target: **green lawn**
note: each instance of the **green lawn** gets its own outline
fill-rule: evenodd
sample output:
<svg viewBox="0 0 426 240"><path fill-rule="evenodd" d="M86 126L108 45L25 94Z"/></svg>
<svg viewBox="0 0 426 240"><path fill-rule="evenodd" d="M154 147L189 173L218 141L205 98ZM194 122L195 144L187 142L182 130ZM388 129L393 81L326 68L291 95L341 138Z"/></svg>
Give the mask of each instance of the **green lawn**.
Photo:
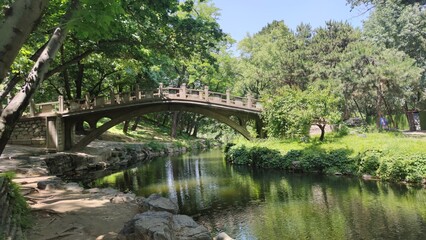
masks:
<svg viewBox="0 0 426 240"><path fill-rule="evenodd" d="M426 154L426 137L409 137L400 133L388 132L383 133L352 134L341 137L337 137L332 134L326 135L326 139L323 143L315 139L307 143L294 140L285 140L273 139L248 141L240 138L236 143L243 144L247 146L254 146L265 147L277 150L284 154L291 150L301 150L309 148L320 148L325 150L348 149L354 154L355 154L369 150L376 150L391 154Z"/></svg>

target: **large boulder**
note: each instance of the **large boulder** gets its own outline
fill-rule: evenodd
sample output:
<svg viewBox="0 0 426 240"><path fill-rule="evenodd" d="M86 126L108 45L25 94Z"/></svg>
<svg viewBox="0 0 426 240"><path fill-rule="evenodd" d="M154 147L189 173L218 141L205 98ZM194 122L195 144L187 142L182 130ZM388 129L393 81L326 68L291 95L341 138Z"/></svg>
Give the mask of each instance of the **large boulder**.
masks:
<svg viewBox="0 0 426 240"><path fill-rule="evenodd" d="M209 240L211 239L210 235L208 231L205 227L198 224L190 217L186 215L174 215L173 218L173 230L175 237L175 239L184 240Z"/></svg>
<svg viewBox="0 0 426 240"><path fill-rule="evenodd" d="M118 236L118 240L136 240L140 239L149 240L207 240L211 239L208 231L205 227L198 225L191 217L184 215L174 215L169 212L163 211L156 212L154 211L149 211L141 214L137 214L132 220L128 222L120 232Z"/></svg>
<svg viewBox="0 0 426 240"><path fill-rule="evenodd" d="M169 199L165 198L158 194L153 194L146 198L142 199L139 203L140 207L141 207L142 211L164 211L169 212L173 214L177 214L179 212L179 208L177 204Z"/></svg>

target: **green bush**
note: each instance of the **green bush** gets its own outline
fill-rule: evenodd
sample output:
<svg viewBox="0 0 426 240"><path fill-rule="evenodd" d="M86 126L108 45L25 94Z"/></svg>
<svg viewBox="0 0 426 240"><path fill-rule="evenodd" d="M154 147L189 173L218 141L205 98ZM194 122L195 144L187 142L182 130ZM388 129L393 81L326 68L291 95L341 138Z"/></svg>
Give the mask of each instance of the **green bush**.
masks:
<svg viewBox="0 0 426 240"><path fill-rule="evenodd" d="M382 153L381 151L373 150L369 150L362 153L357 156L358 172L360 174L365 174L376 175L376 173L379 167L380 163L380 158L382 157Z"/></svg>
<svg viewBox="0 0 426 240"><path fill-rule="evenodd" d="M283 169L291 170L292 166L293 166L293 162L300 162L303 151L299 150L290 150L283 156L281 165Z"/></svg>
<svg viewBox="0 0 426 240"><path fill-rule="evenodd" d="M300 170L306 172L333 173L339 172L345 174L368 174L377 176L384 180L391 181L403 181L415 183L419 183L426 179L426 155L422 154L404 155L389 155L392 153L375 150L368 150L359 154L355 158L351 157L351 151L347 149L336 149L327 151L317 147L309 148L302 150L290 150L285 155L281 155L277 150L273 150L266 147L248 147L244 145L233 145L229 144L225 147L226 153L226 158L229 162L240 165L247 165L262 168L270 168L291 170L295 167Z"/></svg>
<svg viewBox="0 0 426 240"><path fill-rule="evenodd" d="M320 172L320 173L324 172L326 168L327 168L331 165L326 161L326 156L323 151L309 150L308 151L304 151L300 159L300 163L304 171L311 172Z"/></svg>
<svg viewBox="0 0 426 240"><path fill-rule="evenodd" d="M166 150L168 148L162 143L157 142L155 141L151 141L153 142L149 142L145 144L148 147L153 151L156 152L158 152Z"/></svg>
<svg viewBox="0 0 426 240"><path fill-rule="evenodd" d="M419 183L423 182L421 181L426 178L426 156L422 155L413 155L406 159L407 163L407 175L405 180L408 182Z"/></svg>
<svg viewBox="0 0 426 240"><path fill-rule="evenodd" d="M30 214L30 209L25 199L21 194L19 185L13 182L12 180L15 176L15 173L11 172L5 172L7 173L0 174L0 178L6 178L9 184L9 194L12 205L13 203L13 208L12 213L14 221L20 221L18 222L23 230L28 229L31 225L32 224Z"/></svg>
<svg viewBox="0 0 426 240"><path fill-rule="evenodd" d="M239 165L251 165L252 162L251 161L249 150L244 146L234 146L230 148L226 154L226 159L230 162Z"/></svg>
<svg viewBox="0 0 426 240"><path fill-rule="evenodd" d="M337 150L332 150L329 152L325 154L325 156L326 154L327 172L334 173L338 172L346 174L354 174L356 171L356 164L354 160L350 158L349 159L350 151L346 149L335 149Z"/></svg>
<svg viewBox="0 0 426 240"><path fill-rule="evenodd" d="M229 152L227 151L231 150L229 149L237 144L234 143L227 143L224 148L224 152L225 154Z"/></svg>
<svg viewBox="0 0 426 240"><path fill-rule="evenodd" d="M394 181L405 181L408 173L407 168L407 163L402 157L398 157L388 156L383 158L382 159L379 166L379 167L377 171L377 175L381 178L385 180Z"/></svg>
<svg viewBox="0 0 426 240"><path fill-rule="evenodd" d="M249 150L250 158L251 158L252 166L256 167L267 168L281 168L281 164L282 158L281 154L276 150L272 150L265 147L254 147Z"/></svg>

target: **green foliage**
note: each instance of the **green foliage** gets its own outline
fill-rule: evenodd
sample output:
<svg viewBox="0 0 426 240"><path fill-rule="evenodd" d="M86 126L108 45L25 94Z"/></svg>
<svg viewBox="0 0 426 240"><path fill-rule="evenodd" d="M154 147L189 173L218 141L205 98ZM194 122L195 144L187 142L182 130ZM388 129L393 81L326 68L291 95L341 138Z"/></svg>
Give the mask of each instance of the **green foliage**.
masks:
<svg viewBox="0 0 426 240"><path fill-rule="evenodd" d="M283 156L279 151L263 147L247 147L244 145L237 145L230 147L228 152L226 152L226 158L228 161L238 165L249 165L253 167L272 169L271 168L277 169L294 170L293 162L299 164L301 168L296 170L301 170L305 172L317 172L322 173L329 172L331 173L338 172L350 174L354 173L354 166L352 166L353 162L349 157L349 151L342 149L335 150L328 152L318 148L303 150L291 150Z"/></svg>
<svg viewBox="0 0 426 240"><path fill-rule="evenodd" d="M12 206L13 210L12 211L13 216L13 220L18 222L23 230L27 229L32 226L31 225L32 223L30 213L30 208L27 203L26 200L21 193L19 185L13 182L12 179L17 175L13 172L8 172L0 174L0 178L6 178L9 184L9 191L10 201L13 205Z"/></svg>
<svg viewBox="0 0 426 240"><path fill-rule="evenodd" d="M341 116L339 109L340 100L333 92L331 86L326 84L317 84L309 86L306 91L284 87L278 90L273 94L264 96L264 110L262 114L266 123L266 128L269 134L274 137L294 137L306 136L309 134L309 130L312 124L330 124L339 123Z"/></svg>
<svg viewBox="0 0 426 240"><path fill-rule="evenodd" d="M413 183L420 183L426 179L426 153L424 147L426 139L412 139L404 137L399 134L387 133L370 133L359 136L357 135L350 135L333 139L325 142L301 143L297 141L281 141L271 140L260 142L242 142L230 147L226 155L226 159L235 164L243 164L256 167L282 169L290 171L319 172L317 173L332 174L337 173L353 175L360 175L367 174L372 175L387 181L403 181ZM275 149L285 149L290 149L286 152L280 153Z"/></svg>
<svg viewBox="0 0 426 240"><path fill-rule="evenodd" d="M155 141L152 141L147 143L144 145L148 147L154 152L161 152L167 150L167 146L163 143Z"/></svg>
<svg viewBox="0 0 426 240"><path fill-rule="evenodd" d="M378 170L380 164L380 160L383 155L383 153L379 151L375 150L370 150L359 154L356 158L358 162L358 172L359 174L363 174L376 175L376 171Z"/></svg>

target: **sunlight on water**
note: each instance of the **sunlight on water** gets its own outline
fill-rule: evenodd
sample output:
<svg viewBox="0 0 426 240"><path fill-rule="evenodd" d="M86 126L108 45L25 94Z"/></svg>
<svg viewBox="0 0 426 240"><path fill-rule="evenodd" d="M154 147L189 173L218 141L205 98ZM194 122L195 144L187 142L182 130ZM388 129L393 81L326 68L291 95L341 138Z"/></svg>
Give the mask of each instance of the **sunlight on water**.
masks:
<svg viewBox="0 0 426 240"><path fill-rule="evenodd" d="M96 186L111 186L124 191L131 191L141 196L147 196L153 193L160 193L171 198L178 203L182 213L194 216L196 220L214 233L225 231L234 238L247 240L260 239L426 239L426 190L377 182L366 182L356 178L336 177L326 177L311 175L286 174L281 172L256 170L227 165L220 150L197 155L155 159L142 167L121 172L96 181Z"/></svg>

